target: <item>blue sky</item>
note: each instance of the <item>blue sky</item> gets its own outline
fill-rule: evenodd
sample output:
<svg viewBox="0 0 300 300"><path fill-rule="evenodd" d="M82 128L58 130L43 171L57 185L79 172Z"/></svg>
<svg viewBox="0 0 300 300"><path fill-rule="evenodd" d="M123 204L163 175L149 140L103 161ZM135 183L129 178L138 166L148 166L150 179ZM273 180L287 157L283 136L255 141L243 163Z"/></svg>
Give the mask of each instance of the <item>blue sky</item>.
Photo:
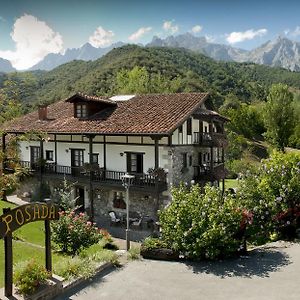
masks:
<svg viewBox="0 0 300 300"><path fill-rule="evenodd" d="M279 35L283 35L300 42L300 2L295 1L241 0L172 1L166 0L154 1L132 1L72 0L38 0L0 0L0 57L8 59L19 69L27 68L36 63L49 53L58 53L69 47L78 47L89 41L95 46L104 47L113 42L121 41L135 43L148 43L154 35L165 37L171 34L175 35L187 32L191 32L198 36L206 36L209 40L219 43L231 44L233 46L246 49L251 49Z"/></svg>

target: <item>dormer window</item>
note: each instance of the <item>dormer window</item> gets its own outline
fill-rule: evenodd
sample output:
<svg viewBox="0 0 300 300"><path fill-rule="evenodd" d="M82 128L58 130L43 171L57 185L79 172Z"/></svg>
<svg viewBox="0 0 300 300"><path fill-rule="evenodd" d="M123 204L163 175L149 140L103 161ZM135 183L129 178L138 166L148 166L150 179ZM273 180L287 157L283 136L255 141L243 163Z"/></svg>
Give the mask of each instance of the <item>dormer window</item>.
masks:
<svg viewBox="0 0 300 300"><path fill-rule="evenodd" d="M84 94L76 94L69 98L70 99L65 100L66 102L73 103L74 107L74 117L77 118L86 120L87 119L100 112L111 108L113 111L117 106L117 102L114 101L109 99L99 97L83 95Z"/></svg>
<svg viewBox="0 0 300 300"><path fill-rule="evenodd" d="M77 103L76 106L76 117L79 118L86 118L88 116L87 109L87 104L81 104Z"/></svg>

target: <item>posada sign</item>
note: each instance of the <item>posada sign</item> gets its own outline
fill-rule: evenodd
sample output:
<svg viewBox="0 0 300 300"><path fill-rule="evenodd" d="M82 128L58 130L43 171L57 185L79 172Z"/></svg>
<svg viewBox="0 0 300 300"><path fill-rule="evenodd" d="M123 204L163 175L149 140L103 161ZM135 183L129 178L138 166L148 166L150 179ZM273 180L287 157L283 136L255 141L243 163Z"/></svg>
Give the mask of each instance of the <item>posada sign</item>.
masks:
<svg viewBox="0 0 300 300"><path fill-rule="evenodd" d="M5 212L4 214L0 216L0 238L4 238L8 234L13 232L24 225L31 222L36 221L43 220L41 221L50 220L56 220L60 218L58 213L59 209L58 205L51 203L44 203L36 202L31 204L26 204Z"/></svg>

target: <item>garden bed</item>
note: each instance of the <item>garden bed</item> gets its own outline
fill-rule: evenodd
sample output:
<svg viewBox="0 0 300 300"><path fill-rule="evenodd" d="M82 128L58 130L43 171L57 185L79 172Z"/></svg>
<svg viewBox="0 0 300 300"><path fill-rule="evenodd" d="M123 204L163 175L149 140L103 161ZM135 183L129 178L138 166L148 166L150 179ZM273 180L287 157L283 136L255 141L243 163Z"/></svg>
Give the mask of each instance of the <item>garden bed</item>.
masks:
<svg viewBox="0 0 300 300"><path fill-rule="evenodd" d="M179 260L179 253L174 251L170 249L165 248L151 249L145 249L141 248L141 250L140 254L143 258L148 259L162 260L171 261L175 261Z"/></svg>

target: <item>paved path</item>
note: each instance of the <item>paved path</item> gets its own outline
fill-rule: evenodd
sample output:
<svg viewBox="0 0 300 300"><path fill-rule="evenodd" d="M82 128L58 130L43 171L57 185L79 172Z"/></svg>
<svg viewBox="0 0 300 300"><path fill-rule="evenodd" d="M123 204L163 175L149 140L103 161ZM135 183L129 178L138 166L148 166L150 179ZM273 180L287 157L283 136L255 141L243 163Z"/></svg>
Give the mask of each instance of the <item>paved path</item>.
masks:
<svg viewBox="0 0 300 300"><path fill-rule="evenodd" d="M228 300L296 300L300 299L300 244L292 244L281 242L277 242L255 251L248 257L241 258L218 262L185 263L144 260L131 262L122 268L108 273L94 279L91 283L57 299L58 300L67 299L90 300L94 299L135 300L146 300L150 299L161 300L179 300L192 299L215 300L223 299Z"/></svg>

